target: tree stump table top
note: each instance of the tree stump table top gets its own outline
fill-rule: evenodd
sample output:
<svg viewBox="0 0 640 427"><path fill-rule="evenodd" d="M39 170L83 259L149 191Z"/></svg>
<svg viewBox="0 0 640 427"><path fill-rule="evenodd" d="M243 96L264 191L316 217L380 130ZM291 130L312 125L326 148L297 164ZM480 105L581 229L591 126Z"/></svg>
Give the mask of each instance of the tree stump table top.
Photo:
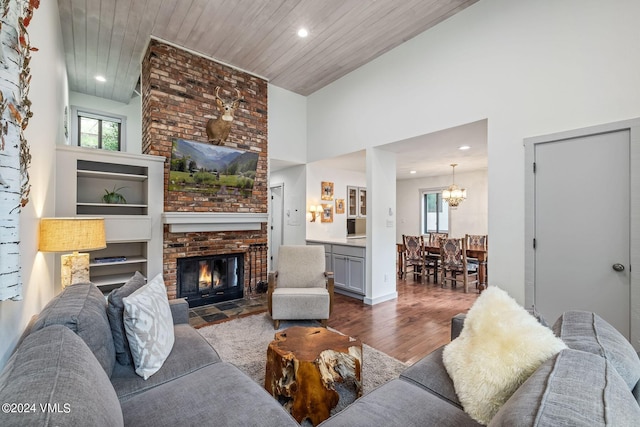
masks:
<svg viewBox="0 0 640 427"><path fill-rule="evenodd" d="M319 327L303 327L297 326L275 333L275 339L268 345L265 380L265 389L278 399L299 423L307 418L314 426L329 418L333 409L339 404L345 406L362 395L361 378L362 352L362 344L359 340Z"/></svg>

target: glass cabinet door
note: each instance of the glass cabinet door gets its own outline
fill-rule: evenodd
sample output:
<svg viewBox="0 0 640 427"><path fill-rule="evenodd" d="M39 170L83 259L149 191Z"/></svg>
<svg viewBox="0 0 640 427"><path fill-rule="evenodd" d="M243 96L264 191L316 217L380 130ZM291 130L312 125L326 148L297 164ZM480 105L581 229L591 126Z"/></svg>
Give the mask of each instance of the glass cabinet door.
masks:
<svg viewBox="0 0 640 427"><path fill-rule="evenodd" d="M358 213L360 217L366 217L367 206L366 205L366 188L360 188L358 189L359 201L359 213Z"/></svg>
<svg viewBox="0 0 640 427"><path fill-rule="evenodd" d="M347 218L354 218L358 216L359 209L358 200L358 187L351 187L347 186Z"/></svg>

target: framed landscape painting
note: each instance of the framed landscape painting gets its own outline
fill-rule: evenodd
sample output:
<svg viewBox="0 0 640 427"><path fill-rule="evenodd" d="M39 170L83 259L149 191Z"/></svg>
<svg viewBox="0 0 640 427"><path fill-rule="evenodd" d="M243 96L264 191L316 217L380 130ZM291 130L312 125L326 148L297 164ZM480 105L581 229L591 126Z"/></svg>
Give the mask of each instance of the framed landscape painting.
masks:
<svg viewBox="0 0 640 427"><path fill-rule="evenodd" d="M172 151L168 187L168 191L199 192L217 196L231 195L247 197L251 195L257 168L258 154L244 150L175 138L172 143Z"/></svg>

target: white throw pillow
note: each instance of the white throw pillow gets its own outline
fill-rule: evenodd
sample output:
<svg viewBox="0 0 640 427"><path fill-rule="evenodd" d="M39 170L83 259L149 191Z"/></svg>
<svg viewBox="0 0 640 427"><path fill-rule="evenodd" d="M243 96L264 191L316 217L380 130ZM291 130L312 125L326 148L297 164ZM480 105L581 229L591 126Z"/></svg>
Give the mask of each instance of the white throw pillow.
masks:
<svg viewBox="0 0 640 427"><path fill-rule="evenodd" d="M443 363L454 384L455 391L465 411L474 419L483 424L488 424L501 407L525 380L544 362L567 347L550 329L542 325L502 289L494 286L484 291L478 298L467 314L463 329L458 337L445 347L443 354Z"/></svg>
<svg viewBox="0 0 640 427"><path fill-rule="evenodd" d="M123 318L126 333L134 363L136 373L146 380L161 368L172 349L174 342L174 335L173 320L166 292L166 288L162 277L159 273L154 279L127 297L123 298L124 308Z"/></svg>

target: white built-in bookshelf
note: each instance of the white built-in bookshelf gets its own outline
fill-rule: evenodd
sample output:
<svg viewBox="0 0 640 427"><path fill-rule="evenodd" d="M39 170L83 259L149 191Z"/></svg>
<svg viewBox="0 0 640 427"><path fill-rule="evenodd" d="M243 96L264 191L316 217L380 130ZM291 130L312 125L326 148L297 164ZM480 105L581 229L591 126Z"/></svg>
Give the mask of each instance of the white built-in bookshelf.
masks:
<svg viewBox="0 0 640 427"><path fill-rule="evenodd" d="M120 286L138 270L148 278L162 272L162 226L164 157L116 152L67 146L58 146L56 152L56 217L83 216L104 217L107 245L105 249L90 252L90 279L105 293ZM115 188L126 199L126 203L103 203L102 198L106 190L111 191ZM107 262L97 262L96 258L112 258Z"/></svg>

